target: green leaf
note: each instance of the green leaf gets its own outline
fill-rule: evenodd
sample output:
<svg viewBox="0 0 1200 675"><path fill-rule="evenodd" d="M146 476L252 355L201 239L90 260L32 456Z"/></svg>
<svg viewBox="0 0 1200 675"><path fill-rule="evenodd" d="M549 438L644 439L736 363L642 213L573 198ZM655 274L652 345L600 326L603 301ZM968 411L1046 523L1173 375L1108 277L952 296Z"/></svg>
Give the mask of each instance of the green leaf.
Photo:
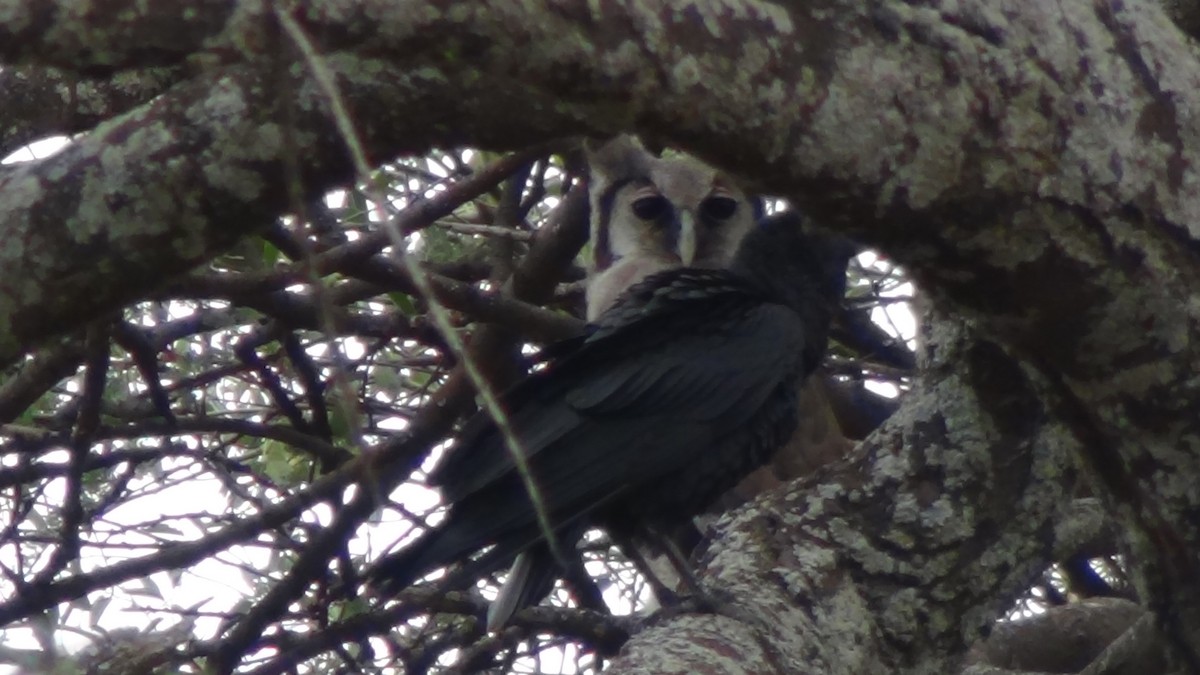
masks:
<svg viewBox="0 0 1200 675"><path fill-rule="evenodd" d="M295 485L307 481L311 471L311 462L308 457L299 453L286 444L271 440L265 440L262 445L260 463L264 472L275 482L281 485Z"/></svg>
<svg viewBox="0 0 1200 675"><path fill-rule="evenodd" d="M269 241L263 238L262 243L262 260L265 266L269 268L274 266L277 261L281 258L281 251Z"/></svg>
<svg viewBox="0 0 1200 675"><path fill-rule="evenodd" d="M388 296L396 307L407 317L411 317L418 314L418 310L412 297L406 294L398 292L388 292Z"/></svg>

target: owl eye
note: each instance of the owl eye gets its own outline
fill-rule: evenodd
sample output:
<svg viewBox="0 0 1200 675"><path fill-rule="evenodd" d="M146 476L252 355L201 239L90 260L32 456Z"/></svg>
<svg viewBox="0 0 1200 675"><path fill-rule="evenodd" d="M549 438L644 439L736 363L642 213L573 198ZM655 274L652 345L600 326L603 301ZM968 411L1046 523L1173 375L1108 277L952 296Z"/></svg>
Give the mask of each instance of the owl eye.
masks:
<svg viewBox="0 0 1200 675"><path fill-rule="evenodd" d="M738 201L731 197L716 195L708 198L703 201L701 205L701 212L704 217L714 220L726 220L732 217L736 213L738 206Z"/></svg>
<svg viewBox="0 0 1200 675"><path fill-rule="evenodd" d="M670 207L668 200L661 195L648 195L636 199L632 202L631 207L635 215L642 220L655 220L665 214Z"/></svg>

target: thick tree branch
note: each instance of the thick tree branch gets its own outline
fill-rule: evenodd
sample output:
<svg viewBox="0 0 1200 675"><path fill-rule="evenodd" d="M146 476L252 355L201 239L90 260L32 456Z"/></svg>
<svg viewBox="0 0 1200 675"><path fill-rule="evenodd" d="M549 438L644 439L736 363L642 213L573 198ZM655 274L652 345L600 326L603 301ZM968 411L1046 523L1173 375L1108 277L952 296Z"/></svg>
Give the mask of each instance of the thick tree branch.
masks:
<svg viewBox="0 0 1200 675"><path fill-rule="evenodd" d="M74 74L46 68L6 68L0 75L0 99L6 102L0 113L0 159L30 142L58 134L72 134L89 130L108 118L144 103L164 91L183 76L177 69L148 69L140 71L121 73L105 81L83 79Z"/></svg>
<svg viewBox="0 0 1200 675"><path fill-rule="evenodd" d="M1050 609L1038 616L999 624L985 642L976 646L968 656L968 663L979 663L1012 670L1054 673L1081 673L1111 644L1118 639L1147 613L1140 606L1127 600L1106 598L1092 600ZM1152 636L1142 648L1137 672L1146 673L1162 672L1163 665L1161 656L1166 647L1160 636Z"/></svg>
<svg viewBox="0 0 1200 675"><path fill-rule="evenodd" d="M907 397L902 408L847 461L829 468L827 472L770 494L718 523L706 556L706 580L732 597L721 616L686 616L635 636L611 672L701 673L824 672L952 672L958 654L985 632L998 613L1047 566L1056 544L1054 524L1067 512L1074 471L1070 451L1078 446L1039 401L1038 390L1046 385L990 342L970 337L963 327L942 321L929 350L937 355L921 385Z"/></svg>
<svg viewBox="0 0 1200 675"><path fill-rule="evenodd" d="M265 27L258 3L230 3L223 0L200 0L183 5L168 0L140 3L136 10L114 12L115 6L102 4L81 5L71 0L48 0L44 2L6 1L3 6L6 21L0 23L0 59L7 63L29 63L54 66L85 73L100 74L123 68L174 64L204 47L212 47L228 24ZM246 41L252 36L243 32L237 37ZM80 26L87 26L92 30L80 31Z"/></svg>
<svg viewBox="0 0 1200 675"><path fill-rule="evenodd" d="M1195 488L1200 466L1200 313L1200 166L1200 69L1194 49L1158 5L1144 0L1045 3L1040 0L928 2L830 0L802 3L726 0L681 7L672 2L313 1L296 11L353 107L362 140L378 160L448 142L507 148L562 134L634 130L683 147L796 202L817 218L881 248L912 270L941 311L964 317L989 346L966 354L965 362L999 374L1012 397L944 383L964 399L943 398L934 384L867 447L870 473L838 473L821 512L796 496L778 512L808 514L795 523L814 542L837 542L839 554L807 561L803 548L758 543L757 553L798 555L812 576L791 571L758 606L794 612L786 635L767 626L775 659L800 655L797 636L813 639L822 666L892 665L893 649L960 646L997 611L983 593L1011 593L1043 556L1027 547L1047 536L1051 499L1013 470L1056 479L1062 447L1075 451L1128 536L1135 583L1189 667L1200 670L1200 501ZM314 196L350 176L344 147L329 121L324 94L291 65L263 20L223 3L199 4L187 20L174 3L144 3L132 14L100 33L59 29L76 18L51 3L10 0L0 23L0 60L102 71L139 62L174 63L193 54L208 67L155 100L101 126L59 155L0 174L0 364L136 297L272 221L285 207L289 179ZM926 513L972 531L978 541L957 530L881 541L902 549L927 537L965 537L978 553L1001 543L1024 556L1003 574L972 557L880 577L874 541L853 537L861 515L849 477L900 500L893 519L937 504L937 481L920 482L927 464L895 464L931 438L975 461L979 475L1019 489L1017 508L1000 515L997 485L956 484L991 500L967 514ZM824 626L783 603L797 598L846 601L839 611L863 610L863 624ZM1016 406L1062 423L1004 421L1012 437L954 426L957 405L994 422ZM965 570L987 579L976 593L947 603L925 594ZM935 617L928 636L897 635L898 617ZM834 654L837 645L884 637L874 653ZM156 40L131 40L130 35L157 27Z"/></svg>

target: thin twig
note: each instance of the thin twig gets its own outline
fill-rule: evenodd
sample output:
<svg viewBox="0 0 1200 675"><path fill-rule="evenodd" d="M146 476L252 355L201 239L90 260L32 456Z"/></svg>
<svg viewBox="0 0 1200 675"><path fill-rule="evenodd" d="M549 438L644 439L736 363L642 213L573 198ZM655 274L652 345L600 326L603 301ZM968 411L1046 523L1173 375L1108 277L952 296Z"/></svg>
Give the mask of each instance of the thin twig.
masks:
<svg viewBox="0 0 1200 675"><path fill-rule="evenodd" d="M532 240L535 235L531 232L516 229L474 224L458 223L443 220L437 222L436 226L463 234L512 239L516 241L528 242Z"/></svg>
<svg viewBox="0 0 1200 675"><path fill-rule="evenodd" d="M479 367L469 355L453 324L449 311L436 299L433 288L421 266L407 254L405 236L394 220L395 213L385 195L378 194L370 175L370 166L339 88L303 29L289 14L276 7L275 14L285 31L299 49L311 69L311 73L331 105L333 120L349 151L359 180L367 189L378 206L387 210L388 215L383 224L399 259L412 280L419 294L428 304L430 316L482 400L482 406L496 423L532 503L539 525L553 553L561 557L541 494L534 481L520 444L498 399Z"/></svg>

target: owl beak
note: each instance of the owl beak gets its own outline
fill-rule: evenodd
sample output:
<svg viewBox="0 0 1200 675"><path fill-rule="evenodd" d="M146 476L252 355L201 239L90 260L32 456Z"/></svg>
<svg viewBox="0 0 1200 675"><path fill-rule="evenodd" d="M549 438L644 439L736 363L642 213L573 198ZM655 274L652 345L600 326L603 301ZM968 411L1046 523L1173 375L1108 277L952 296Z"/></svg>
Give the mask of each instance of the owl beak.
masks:
<svg viewBox="0 0 1200 675"><path fill-rule="evenodd" d="M682 209L679 214L678 254L682 264L686 266L693 266L697 251L697 236L694 218L691 213Z"/></svg>

